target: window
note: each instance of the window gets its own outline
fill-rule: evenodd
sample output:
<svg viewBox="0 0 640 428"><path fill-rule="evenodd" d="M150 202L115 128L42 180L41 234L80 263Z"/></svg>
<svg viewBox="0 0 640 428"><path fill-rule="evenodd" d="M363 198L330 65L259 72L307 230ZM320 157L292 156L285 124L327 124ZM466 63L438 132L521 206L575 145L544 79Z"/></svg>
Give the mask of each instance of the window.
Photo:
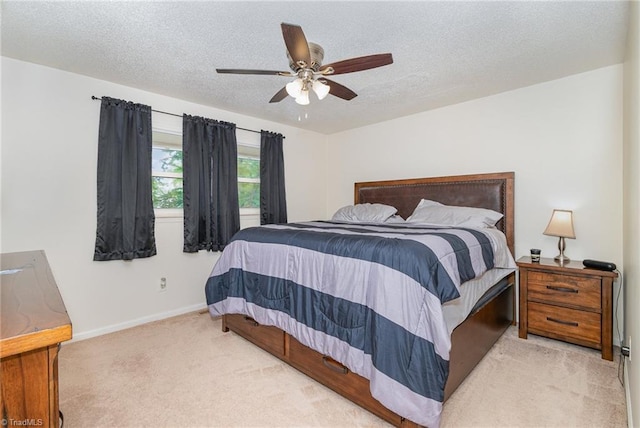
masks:
<svg viewBox="0 0 640 428"><path fill-rule="evenodd" d="M183 166L182 138L180 134L176 134L165 131L153 131L152 163L152 190L153 202L156 215L172 217L182 216L183 202L183 180L182 176ZM238 144L238 191L240 211L241 215L258 215L260 199L260 151L259 147Z"/></svg>
<svg viewBox="0 0 640 428"><path fill-rule="evenodd" d="M173 134L163 132L153 131L153 137L152 160L152 195L154 208L163 210L163 214L170 214L181 215L183 206L183 178L182 148L181 135Z"/></svg>
<svg viewBox="0 0 640 428"><path fill-rule="evenodd" d="M238 145L238 193L240 210L241 214L259 214L260 200L260 159L259 157L260 149L257 147Z"/></svg>

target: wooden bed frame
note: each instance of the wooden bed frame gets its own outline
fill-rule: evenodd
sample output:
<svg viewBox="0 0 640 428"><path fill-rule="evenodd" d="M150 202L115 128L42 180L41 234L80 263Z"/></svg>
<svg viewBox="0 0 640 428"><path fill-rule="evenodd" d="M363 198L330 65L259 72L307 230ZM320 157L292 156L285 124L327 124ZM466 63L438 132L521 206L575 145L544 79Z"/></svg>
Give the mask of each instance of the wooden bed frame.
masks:
<svg viewBox="0 0 640 428"><path fill-rule="evenodd" d="M479 207L491 209L503 213L504 217L497 225L506 235L509 248L514 254L514 172L498 173L355 183L354 203L382 203L394 206L403 218L407 218L421 199L432 199L448 205ZM381 405L369 392L369 381L351 372L339 363L305 346L283 331L272 326L262 326L249 317L235 314L223 316L222 331L231 330L286 362L297 369L396 426L415 427L419 425L398 415ZM453 331L450 358L450 371L445 390L445 400L451 395L509 326L515 322L515 295L514 291L515 273L508 276L509 286L471 315Z"/></svg>

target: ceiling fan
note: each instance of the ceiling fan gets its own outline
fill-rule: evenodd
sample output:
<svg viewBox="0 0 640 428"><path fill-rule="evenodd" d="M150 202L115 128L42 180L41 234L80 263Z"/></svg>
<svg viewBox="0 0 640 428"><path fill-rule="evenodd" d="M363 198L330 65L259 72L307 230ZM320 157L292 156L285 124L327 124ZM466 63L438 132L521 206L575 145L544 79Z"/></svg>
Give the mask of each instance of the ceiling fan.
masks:
<svg viewBox="0 0 640 428"><path fill-rule="evenodd" d="M371 55L353 58L323 65L324 50L320 45L308 42L301 27L297 25L282 23L281 27L289 61L289 65L292 71L261 70L245 69L216 69L217 73L232 74L275 75L295 78L272 97L270 103L279 102L289 95L295 98L296 102L303 105L309 104L309 93L310 89L314 91L320 100L330 94L345 100L350 100L358 96L355 92L340 84L325 78L328 76L355 72L379 67L393 63L392 53L388 53Z"/></svg>

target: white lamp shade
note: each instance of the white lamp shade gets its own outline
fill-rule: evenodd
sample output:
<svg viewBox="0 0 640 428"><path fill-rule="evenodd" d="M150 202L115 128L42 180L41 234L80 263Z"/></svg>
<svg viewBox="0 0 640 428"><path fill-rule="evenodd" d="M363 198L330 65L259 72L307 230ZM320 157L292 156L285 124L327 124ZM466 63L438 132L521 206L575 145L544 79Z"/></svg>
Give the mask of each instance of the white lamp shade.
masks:
<svg viewBox="0 0 640 428"><path fill-rule="evenodd" d="M313 90L316 94L319 100L323 99L329 94L330 88L329 86L317 80L313 82L312 87Z"/></svg>
<svg viewBox="0 0 640 428"><path fill-rule="evenodd" d="M572 211L568 210L560 210L554 209L552 216L543 234L553 236L575 239L572 216Z"/></svg>
<svg viewBox="0 0 640 428"><path fill-rule="evenodd" d="M300 104L301 105L308 105L309 103L309 91L307 90L303 90L299 93L301 94L295 99L296 103Z"/></svg>
<svg viewBox="0 0 640 428"><path fill-rule="evenodd" d="M302 79L298 78L293 81L287 84L286 86L286 90L287 92L290 96L295 98L299 97L303 87L303 83Z"/></svg>

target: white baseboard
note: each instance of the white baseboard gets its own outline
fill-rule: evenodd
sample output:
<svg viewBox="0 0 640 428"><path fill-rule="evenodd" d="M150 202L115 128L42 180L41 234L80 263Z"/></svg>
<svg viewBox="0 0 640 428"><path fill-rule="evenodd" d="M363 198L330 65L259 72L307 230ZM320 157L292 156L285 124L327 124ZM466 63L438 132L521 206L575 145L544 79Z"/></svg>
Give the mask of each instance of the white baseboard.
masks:
<svg viewBox="0 0 640 428"><path fill-rule="evenodd" d="M626 359L625 358L625 363L623 367L623 371L625 391L627 411L628 423L628 427L631 428L636 427L633 424L633 418L631 402L630 383L629 379L628 366Z"/></svg>
<svg viewBox="0 0 640 428"><path fill-rule="evenodd" d="M157 321L176 316L207 309L206 303L200 303L195 305L189 306L144 317L125 322L104 327L88 331L87 332L75 333L70 341L64 343L71 343L119 331L151 322Z"/></svg>

